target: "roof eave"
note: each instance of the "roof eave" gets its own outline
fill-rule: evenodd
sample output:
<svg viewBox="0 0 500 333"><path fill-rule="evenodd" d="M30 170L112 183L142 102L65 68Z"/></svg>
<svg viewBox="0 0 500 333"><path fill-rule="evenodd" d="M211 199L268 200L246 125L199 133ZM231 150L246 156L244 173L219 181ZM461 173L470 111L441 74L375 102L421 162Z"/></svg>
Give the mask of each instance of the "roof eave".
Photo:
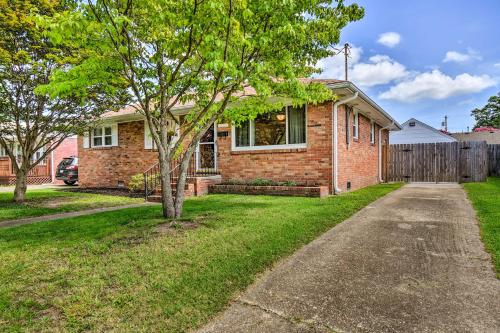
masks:
<svg viewBox="0 0 500 333"><path fill-rule="evenodd" d="M381 107L360 89L355 85L352 82L346 81L342 82L336 83L326 85L332 90L337 89L348 89L354 93L358 91L358 96L379 112L390 121L391 121L398 130L402 130L402 126Z"/></svg>

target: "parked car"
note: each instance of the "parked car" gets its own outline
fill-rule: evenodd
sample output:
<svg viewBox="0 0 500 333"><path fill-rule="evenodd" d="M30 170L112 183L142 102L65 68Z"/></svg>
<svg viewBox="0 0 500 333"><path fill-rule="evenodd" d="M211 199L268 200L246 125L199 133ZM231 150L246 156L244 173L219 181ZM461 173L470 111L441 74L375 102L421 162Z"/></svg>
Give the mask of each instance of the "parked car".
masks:
<svg viewBox="0 0 500 333"><path fill-rule="evenodd" d="M78 180L78 157L69 157L63 159L60 163L57 168L56 175L56 179L63 180L66 185L74 185Z"/></svg>

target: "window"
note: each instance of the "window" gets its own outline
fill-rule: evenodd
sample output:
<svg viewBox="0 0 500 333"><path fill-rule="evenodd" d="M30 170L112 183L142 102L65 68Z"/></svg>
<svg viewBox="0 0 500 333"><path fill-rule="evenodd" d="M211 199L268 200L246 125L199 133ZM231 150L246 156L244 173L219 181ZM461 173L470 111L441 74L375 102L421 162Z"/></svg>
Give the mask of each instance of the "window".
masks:
<svg viewBox="0 0 500 333"><path fill-rule="evenodd" d="M7 155L7 153L5 149L1 146L0 147L0 158L8 156Z"/></svg>
<svg viewBox="0 0 500 333"><path fill-rule="evenodd" d="M370 143L373 144L375 143L375 122L372 121L371 123L370 132Z"/></svg>
<svg viewBox="0 0 500 333"><path fill-rule="evenodd" d="M108 147L112 146L113 138L112 131L112 127L105 126L103 127L95 128L93 131L92 139L93 147Z"/></svg>
<svg viewBox="0 0 500 333"><path fill-rule="evenodd" d="M410 122L409 125L411 127L415 127L416 123L415 125L415 122Z"/></svg>
<svg viewBox="0 0 500 333"><path fill-rule="evenodd" d="M43 156L44 152L44 148L41 148L33 154L32 158L32 162L34 163L40 159ZM39 163L39 165L45 165L46 160L41 160Z"/></svg>
<svg viewBox="0 0 500 333"><path fill-rule="evenodd" d="M233 127L233 148L237 150L254 149L269 149L280 148L284 146L305 147L306 141L306 113L305 106L299 107L288 106L279 112L262 114L258 116L253 120L247 121L236 127Z"/></svg>
<svg viewBox="0 0 500 333"><path fill-rule="evenodd" d="M354 139L358 139L359 137L359 116L358 112L355 111L354 113L353 128L353 137Z"/></svg>

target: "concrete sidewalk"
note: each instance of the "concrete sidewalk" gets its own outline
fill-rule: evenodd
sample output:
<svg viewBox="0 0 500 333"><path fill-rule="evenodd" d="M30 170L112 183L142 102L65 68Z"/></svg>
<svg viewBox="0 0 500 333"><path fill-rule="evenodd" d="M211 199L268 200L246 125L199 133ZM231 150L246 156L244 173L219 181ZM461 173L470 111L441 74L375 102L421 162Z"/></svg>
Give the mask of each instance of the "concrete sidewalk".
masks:
<svg viewBox="0 0 500 333"><path fill-rule="evenodd" d="M119 206L98 208L92 209L73 212L55 214L36 217L25 218L13 220L1 221L0 224L0 228L5 228L41 222L62 219L90 215L105 212L115 211L130 208L134 208L155 205L159 205L156 203L144 202L146 203Z"/></svg>
<svg viewBox="0 0 500 333"><path fill-rule="evenodd" d="M28 190L33 190L52 189L70 189L75 187L65 185L51 184L44 184L42 185L28 185ZM14 192L15 186L0 186L0 193L5 192Z"/></svg>
<svg viewBox="0 0 500 333"><path fill-rule="evenodd" d="M230 305L228 309L199 331L201 332L500 332L500 281L495 278L490 256L485 251L480 238L474 212L462 188L458 185L412 184L396 191L368 206L351 218L337 226L277 265L266 273Z"/></svg>

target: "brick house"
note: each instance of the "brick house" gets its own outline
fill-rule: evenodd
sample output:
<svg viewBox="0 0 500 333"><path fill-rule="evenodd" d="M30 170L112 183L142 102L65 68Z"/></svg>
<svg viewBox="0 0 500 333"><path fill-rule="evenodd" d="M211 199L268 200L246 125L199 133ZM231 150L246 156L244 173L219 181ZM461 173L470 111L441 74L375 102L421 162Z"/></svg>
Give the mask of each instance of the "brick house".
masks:
<svg viewBox="0 0 500 333"><path fill-rule="evenodd" d="M55 179L55 169L64 157L77 156L78 152L78 141L76 136L66 138L46 159L42 161L29 172L27 180L29 184L45 184L49 183L58 184L63 184L63 182ZM10 185L15 184L16 177L14 169L11 161L7 154L1 146L0 149L0 185ZM43 150L39 150L32 158L39 158L43 154Z"/></svg>
<svg viewBox="0 0 500 333"><path fill-rule="evenodd" d="M278 181L291 181L302 184L327 186L331 194L364 187L382 181L382 146L388 144L390 130L401 129L400 125L386 112L351 82L334 80L314 80L328 86L339 98L337 102L332 101L317 105L306 105L296 108L289 106L278 112L260 116L237 127L227 123L214 124L201 141L195 158L197 167L216 169L222 180L248 180L263 178ZM103 116L102 126L83 137L79 137L79 182L81 187L126 187L132 176L143 173L158 161L145 119L130 106L116 112L109 112ZM184 105L174 111L177 117L187 113L188 108Z"/></svg>

